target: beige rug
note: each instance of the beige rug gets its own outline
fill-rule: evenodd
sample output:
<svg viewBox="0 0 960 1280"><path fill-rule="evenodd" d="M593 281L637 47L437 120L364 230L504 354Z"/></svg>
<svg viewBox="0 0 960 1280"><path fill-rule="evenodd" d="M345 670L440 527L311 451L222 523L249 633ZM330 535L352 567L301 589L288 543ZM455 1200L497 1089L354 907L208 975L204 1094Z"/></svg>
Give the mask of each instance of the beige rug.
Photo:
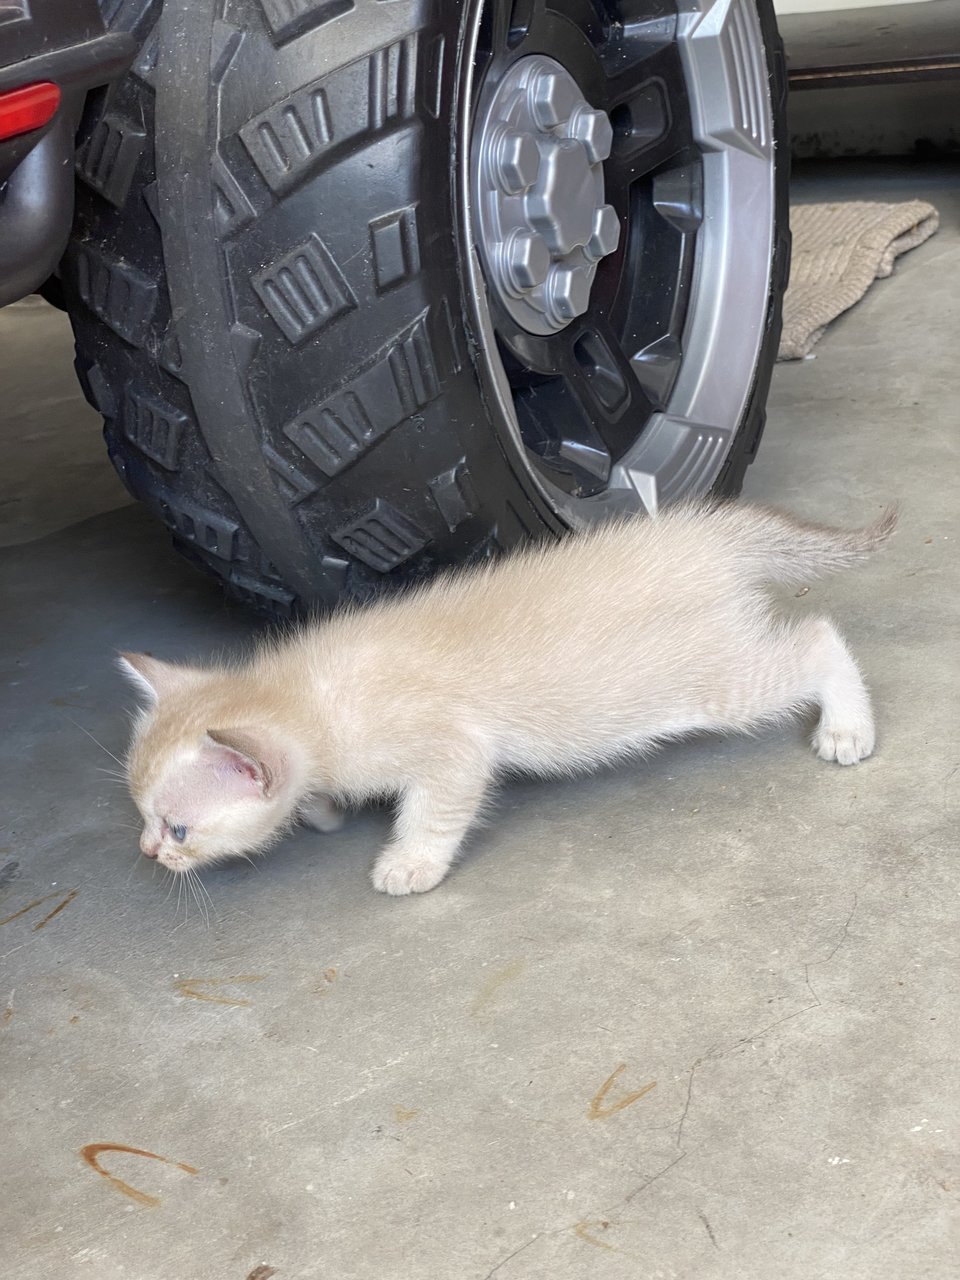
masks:
<svg viewBox="0 0 960 1280"><path fill-rule="evenodd" d="M920 200L893 204L857 202L798 205L790 207L793 244L790 281L784 300L782 336L778 356L779 360L798 359L808 354L831 321L861 299L875 279L890 276L895 258L922 243L938 229L939 215L933 206Z"/></svg>

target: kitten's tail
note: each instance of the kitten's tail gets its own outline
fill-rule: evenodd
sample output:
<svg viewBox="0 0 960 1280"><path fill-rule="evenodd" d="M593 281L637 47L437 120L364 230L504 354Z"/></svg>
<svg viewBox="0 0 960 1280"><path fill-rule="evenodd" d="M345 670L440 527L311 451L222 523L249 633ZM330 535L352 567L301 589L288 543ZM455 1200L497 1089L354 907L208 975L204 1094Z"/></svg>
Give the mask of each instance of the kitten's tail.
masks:
<svg viewBox="0 0 960 1280"><path fill-rule="evenodd" d="M899 508L891 504L875 522L861 529L845 530L801 521L766 508L743 508L744 513L750 512L743 531L749 552L748 564L755 579L791 585L799 585L821 575L851 567L881 547L890 537L897 525Z"/></svg>

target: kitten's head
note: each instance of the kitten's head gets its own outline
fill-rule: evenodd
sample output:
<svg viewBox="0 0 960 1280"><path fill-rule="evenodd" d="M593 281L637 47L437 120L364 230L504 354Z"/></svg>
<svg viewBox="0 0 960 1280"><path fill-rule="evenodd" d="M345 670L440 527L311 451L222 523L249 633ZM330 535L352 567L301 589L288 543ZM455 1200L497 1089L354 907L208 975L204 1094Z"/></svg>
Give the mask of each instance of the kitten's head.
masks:
<svg viewBox="0 0 960 1280"><path fill-rule="evenodd" d="M122 654L119 666L137 687L145 703L135 729L127 759L128 787L145 823L139 846L144 855L177 872L259 849L283 833L290 820L296 802L292 753L275 731L245 724L228 676L165 663L144 654Z"/></svg>

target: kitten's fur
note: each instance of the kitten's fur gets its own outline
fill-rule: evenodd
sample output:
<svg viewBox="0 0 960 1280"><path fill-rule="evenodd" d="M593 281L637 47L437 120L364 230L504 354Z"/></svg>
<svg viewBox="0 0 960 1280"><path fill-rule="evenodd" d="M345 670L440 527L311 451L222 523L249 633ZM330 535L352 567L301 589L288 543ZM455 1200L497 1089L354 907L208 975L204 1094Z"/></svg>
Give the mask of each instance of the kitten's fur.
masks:
<svg viewBox="0 0 960 1280"><path fill-rule="evenodd" d="M265 847L299 819L325 830L338 824L338 805L399 796L393 837L372 868L374 887L394 895L429 890L444 878L495 777L511 769L547 776L593 768L696 730L750 730L814 704L821 712L812 743L821 759L854 765L874 750L871 704L855 662L833 624L825 617L779 618L761 588L768 581L794 585L855 562L886 540L897 521L892 509L865 531L840 532L746 505L677 507L653 519L626 520L518 553L479 569L450 574L398 598L346 611L263 646L241 666L177 667L143 655L124 655L121 661L147 698L128 757L131 792L145 820L141 849L176 871ZM186 827L180 844L171 831Z"/></svg>

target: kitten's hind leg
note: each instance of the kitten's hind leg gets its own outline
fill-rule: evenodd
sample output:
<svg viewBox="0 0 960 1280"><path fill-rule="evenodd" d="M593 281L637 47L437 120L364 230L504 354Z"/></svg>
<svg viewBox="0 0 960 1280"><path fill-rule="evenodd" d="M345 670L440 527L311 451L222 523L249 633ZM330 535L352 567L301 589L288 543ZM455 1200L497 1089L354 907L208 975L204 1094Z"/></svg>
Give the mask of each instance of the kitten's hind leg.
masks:
<svg viewBox="0 0 960 1280"><path fill-rule="evenodd" d="M859 671L840 634L828 618L804 619L781 626L771 633L769 650L761 643L757 648L751 685L749 718L763 719L806 704L820 705L820 718L812 739L814 750L821 759L851 765L870 755L874 747L875 735L870 699Z"/></svg>
<svg viewBox="0 0 960 1280"><path fill-rule="evenodd" d="M845 765L853 765L872 754L875 743L875 730L870 698L859 670L844 641L831 621L820 617L807 624L813 632L812 653L818 676L817 694L821 709L820 719L813 735L813 746L819 758Z"/></svg>
<svg viewBox="0 0 960 1280"><path fill-rule="evenodd" d="M317 832L330 833L340 830L344 823L344 815L330 796L322 793L313 796L301 805L298 812L299 821Z"/></svg>
<svg viewBox="0 0 960 1280"><path fill-rule="evenodd" d="M403 792L398 808L393 838L377 859L370 874L376 890L395 896L431 890L445 877L468 830L475 820L488 782L485 771L478 770L472 773L418 781Z"/></svg>

